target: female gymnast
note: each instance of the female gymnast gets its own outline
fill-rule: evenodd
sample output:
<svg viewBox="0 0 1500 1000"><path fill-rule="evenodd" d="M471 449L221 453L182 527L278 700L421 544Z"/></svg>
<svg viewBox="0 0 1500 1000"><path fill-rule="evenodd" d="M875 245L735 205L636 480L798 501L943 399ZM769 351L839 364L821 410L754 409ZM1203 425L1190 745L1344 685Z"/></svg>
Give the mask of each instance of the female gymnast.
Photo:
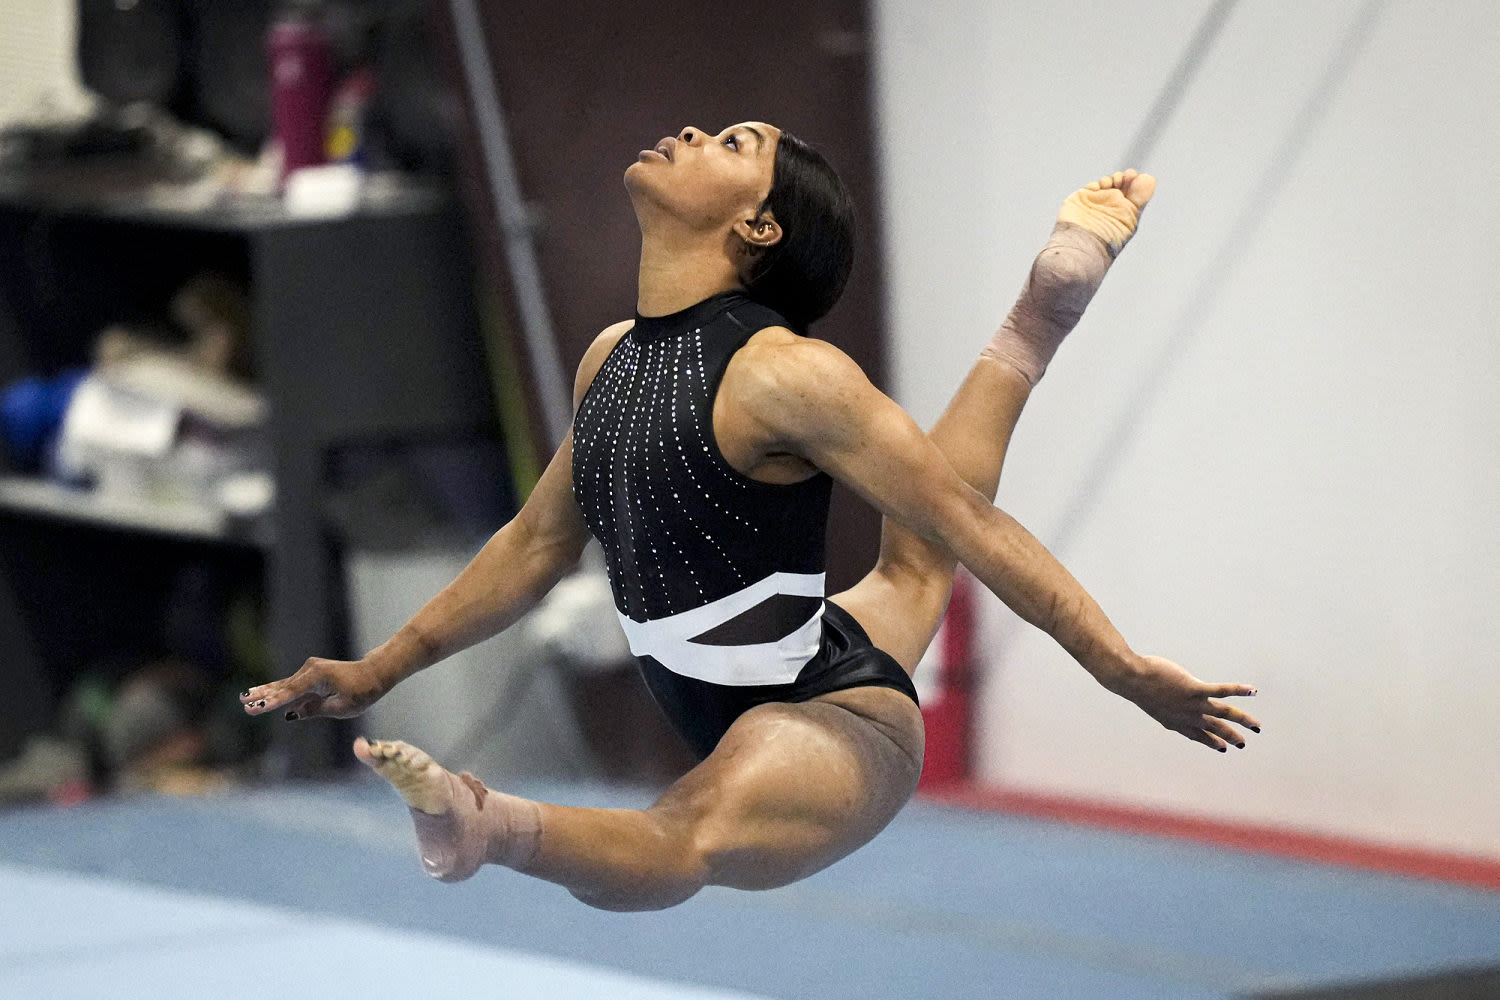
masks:
<svg viewBox="0 0 1500 1000"><path fill-rule="evenodd" d="M923 725L910 675L940 624L957 559L1024 620L1045 630L1105 688L1132 701L1163 726L1217 750L1245 746L1238 726L1259 732L1259 722L1222 698L1256 693L1244 684L1205 684L1171 661L1134 652L1079 583L1019 524L992 505L1008 441L1028 395L1132 233L1156 181L1130 170L1099 179L1069 196L1017 302L932 431L925 435L842 351L805 333L838 300L852 265L853 222L847 193L826 160L801 141L764 122L743 122L714 135L692 127L641 153L624 178L642 233L636 317L602 331L576 373L574 425L520 513L490 539L469 565L389 640L356 662L311 658L293 676L241 694L251 715L281 710L289 720L357 715L403 678L512 625L575 565L590 534L602 543L620 622L656 700L702 760L646 810L574 808L523 800L446 771L421 750L400 742L355 740L354 754L396 788L410 807L424 869L441 880L462 880L488 862L561 884L587 904L611 910L657 909L683 902L707 884L759 890L788 884L830 865L878 834L914 792L923 759ZM824 598L823 542L831 477L847 484L885 515L878 565L851 590Z"/></svg>

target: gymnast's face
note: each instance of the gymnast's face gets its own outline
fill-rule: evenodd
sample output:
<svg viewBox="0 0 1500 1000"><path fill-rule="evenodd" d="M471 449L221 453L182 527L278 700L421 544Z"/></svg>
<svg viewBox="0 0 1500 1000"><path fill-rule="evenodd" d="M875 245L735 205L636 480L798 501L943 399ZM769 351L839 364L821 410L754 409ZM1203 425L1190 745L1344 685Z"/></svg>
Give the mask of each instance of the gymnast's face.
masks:
<svg viewBox="0 0 1500 1000"><path fill-rule="evenodd" d="M695 230L740 229L755 231L757 210L770 192L780 129L762 122L748 122L728 127L715 135L694 127L686 127L677 136L664 138L653 149L643 150L625 172L625 182L643 226L662 213Z"/></svg>

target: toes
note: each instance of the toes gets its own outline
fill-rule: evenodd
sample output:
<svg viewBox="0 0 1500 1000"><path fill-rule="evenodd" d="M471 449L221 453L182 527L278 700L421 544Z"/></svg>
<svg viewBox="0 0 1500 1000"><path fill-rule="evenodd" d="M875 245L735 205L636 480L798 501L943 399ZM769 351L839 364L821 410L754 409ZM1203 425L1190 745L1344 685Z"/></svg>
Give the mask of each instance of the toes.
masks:
<svg viewBox="0 0 1500 1000"><path fill-rule="evenodd" d="M1086 185L1086 190L1094 191L1120 190L1139 211L1150 198L1156 185L1155 178L1148 174L1143 174L1132 168L1102 177Z"/></svg>
<svg viewBox="0 0 1500 1000"><path fill-rule="evenodd" d="M398 756L397 749L401 744L391 741L372 740L360 737L354 741L353 748L356 756L365 763L377 768Z"/></svg>
<svg viewBox="0 0 1500 1000"><path fill-rule="evenodd" d="M355 739L352 746L353 752L357 759L369 766L376 766L379 762L375 754L375 742L362 736Z"/></svg>
<svg viewBox="0 0 1500 1000"><path fill-rule="evenodd" d="M410 807L426 814L437 815L447 811L451 803L447 773L422 750L400 741L378 741L361 738L354 741L354 754L397 791ZM476 804L482 798L476 794Z"/></svg>
<svg viewBox="0 0 1500 1000"><path fill-rule="evenodd" d="M398 753L400 758L410 767L415 770L421 770L434 763L431 757L424 751L417 747L403 743L398 743Z"/></svg>
<svg viewBox="0 0 1500 1000"><path fill-rule="evenodd" d="M1136 211L1142 210L1157 190L1157 179L1150 174L1138 174L1133 169L1125 172L1125 183L1121 185L1121 191L1132 205L1136 205Z"/></svg>
<svg viewBox="0 0 1500 1000"><path fill-rule="evenodd" d="M398 740L367 740L362 737L355 741L354 750L357 757L366 763L378 768L390 764L399 765L411 771L421 771L433 763L429 755L419 748Z"/></svg>
<svg viewBox="0 0 1500 1000"><path fill-rule="evenodd" d="M1139 174L1130 179L1128 186L1124 189L1127 199L1139 210L1143 209L1154 193L1156 185L1156 179L1151 174Z"/></svg>

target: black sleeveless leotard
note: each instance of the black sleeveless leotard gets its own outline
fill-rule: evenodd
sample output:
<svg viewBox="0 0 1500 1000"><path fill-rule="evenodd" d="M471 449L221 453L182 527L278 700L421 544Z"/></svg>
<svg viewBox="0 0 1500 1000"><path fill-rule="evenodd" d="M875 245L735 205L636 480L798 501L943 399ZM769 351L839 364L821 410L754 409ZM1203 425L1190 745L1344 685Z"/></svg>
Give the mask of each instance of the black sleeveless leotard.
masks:
<svg viewBox="0 0 1500 1000"><path fill-rule="evenodd" d="M591 532L603 546L617 612L650 690L673 724L702 757L710 753L734 719L752 706L771 701L801 701L836 690L867 685L894 687L917 699L910 678L890 656L874 648L856 620L824 598L824 539L831 481L823 472L793 485L756 482L730 466L719 450L711 425L715 395L731 356L762 328L787 325L782 316L738 292L725 292L669 316L637 319L599 369L575 416L572 469L575 495Z"/></svg>

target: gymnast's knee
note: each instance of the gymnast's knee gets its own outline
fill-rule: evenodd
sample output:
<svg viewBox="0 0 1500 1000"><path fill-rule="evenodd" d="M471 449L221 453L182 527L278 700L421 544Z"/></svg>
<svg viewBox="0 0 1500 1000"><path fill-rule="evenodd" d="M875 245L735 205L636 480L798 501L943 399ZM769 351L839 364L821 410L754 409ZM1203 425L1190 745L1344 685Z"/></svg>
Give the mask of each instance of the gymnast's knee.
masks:
<svg viewBox="0 0 1500 1000"><path fill-rule="evenodd" d="M690 899L711 882L713 867L709 854L711 842L699 832L706 822L706 815L700 811L658 806L649 811L661 833L650 856L638 859L638 866L632 875L607 886L569 887L570 893L580 901L594 908L614 912L641 912L667 909Z"/></svg>
<svg viewBox="0 0 1500 1000"><path fill-rule="evenodd" d="M630 884L605 887L584 888L570 887L569 891L578 900L594 908L614 912L644 912L668 909L687 901L710 883L708 866L700 859L693 857L690 852L654 859L651 873Z"/></svg>
<svg viewBox="0 0 1500 1000"><path fill-rule="evenodd" d="M951 557L920 560L905 558L890 558L882 556L875 571L885 578L890 586L903 596L903 609L917 617L938 622L945 612L951 596L957 563Z"/></svg>
<svg viewBox="0 0 1500 1000"><path fill-rule="evenodd" d="M789 832L784 824L775 824L768 828L731 795L726 795L719 808L702 818L694 830L692 851L706 884L748 891L763 891L782 887L798 881L825 866L827 862L820 859L822 851L808 849L806 831ZM810 840L823 840L819 834Z"/></svg>
<svg viewBox="0 0 1500 1000"><path fill-rule="evenodd" d="M667 909L686 901L703 888L706 882L676 881L624 889L590 890L570 888L569 892L579 901L593 908L611 912L649 912Z"/></svg>

